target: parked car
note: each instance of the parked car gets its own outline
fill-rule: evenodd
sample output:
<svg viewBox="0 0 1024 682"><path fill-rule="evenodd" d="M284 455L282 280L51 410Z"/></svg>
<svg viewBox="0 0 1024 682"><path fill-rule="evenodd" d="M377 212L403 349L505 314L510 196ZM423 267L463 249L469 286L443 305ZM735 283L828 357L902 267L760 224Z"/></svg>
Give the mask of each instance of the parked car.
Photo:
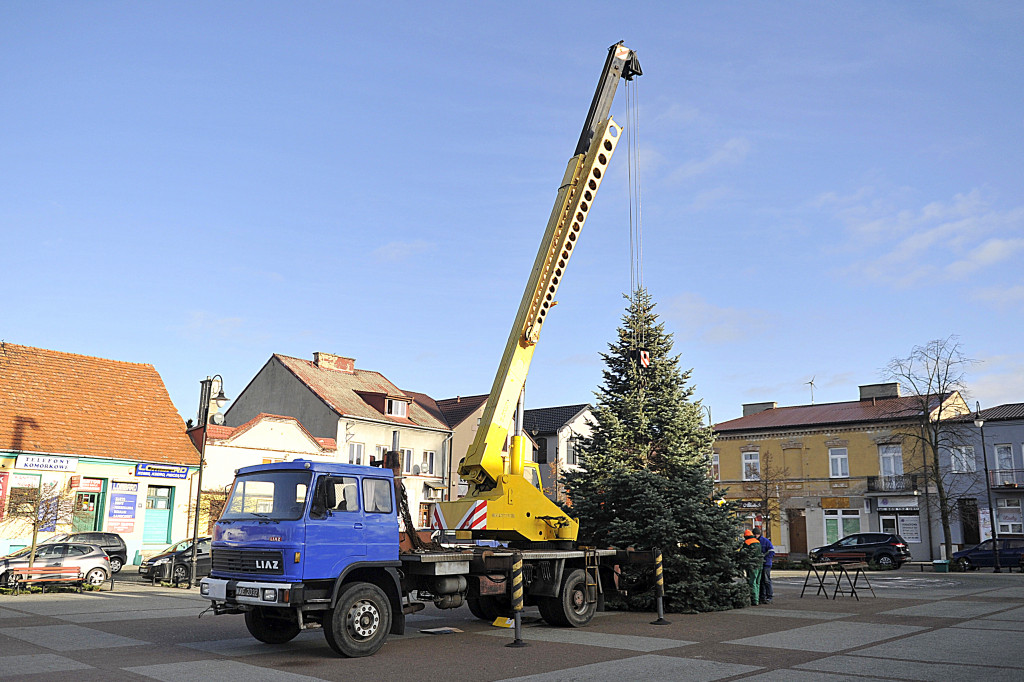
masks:
<svg viewBox="0 0 1024 682"><path fill-rule="evenodd" d="M57 542L71 542L91 544L100 546L106 551L110 559L110 564L112 572L117 574L127 562L127 550L125 542L118 533L91 531L59 535L47 540L42 544L51 544Z"/></svg>
<svg viewBox="0 0 1024 682"><path fill-rule="evenodd" d="M994 567L995 553L993 539L988 539L976 546L952 553L952 561L962 570L972 570L982 567ZM1024 539L999 539L999 555L1001 567L1009 569L1019 566L1024 566Z"/></svg>
<svg viewBox="0 0 1024 682"><path fill-rule="evenodd" d="M34 567L55 566L78 566L87 584L96 585L102 584L112 573L109 557L103 548L97 545L78 543L58 542L38 545L35 552ZM0 559L0 584L10 586L15 575L29 567L30 548L24 548Z"/></svg>
<svg viewBox="0 0 1024 682"><path fill-rule="evenodd" d="M854 533L826 546L814 548L808 554L813 561L828 560L842 562L857 562L866 561L884 569L896 569L912 558L905 540L898 535L889 533Z"/></svg>
<svg viewBox="0 0 1024 682"><path fill-rule="evenodd" d="M169 580L175 583L189 582L191 572L192 540L186 539L167 547L158 554L145 560L140 567L139 572L142 577ZM197 551L196 577L200 578L209 575L212 563L211 550L211 538L207 536L198 538Z"/></svg>

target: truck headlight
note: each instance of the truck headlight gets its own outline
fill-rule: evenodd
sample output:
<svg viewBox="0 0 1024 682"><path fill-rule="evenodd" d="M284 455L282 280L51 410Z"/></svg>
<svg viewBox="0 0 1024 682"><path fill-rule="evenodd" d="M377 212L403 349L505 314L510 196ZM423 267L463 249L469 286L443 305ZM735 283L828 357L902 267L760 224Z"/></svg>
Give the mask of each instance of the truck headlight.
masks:
<svg viewBox="0 0 1024 682"><path fill-rule="evenodd" d="M205 581L201 583L200 592L202 596L208 596L210 588L209 584Z"/></svg>
<svg viewBox="0 0 1024 682"><path fill-rule="evenodd" d="M275 602L277 599L277 590L274 588L264 588L262 591L262 600L269 602Z"/></svg>

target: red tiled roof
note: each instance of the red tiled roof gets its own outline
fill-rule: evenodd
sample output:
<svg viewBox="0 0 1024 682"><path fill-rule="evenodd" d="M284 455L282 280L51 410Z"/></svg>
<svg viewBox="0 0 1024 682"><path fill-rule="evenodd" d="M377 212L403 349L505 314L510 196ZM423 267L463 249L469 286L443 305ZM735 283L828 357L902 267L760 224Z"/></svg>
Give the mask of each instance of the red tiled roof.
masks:
<svg viewBox="0 0 1024 682"><path fill-rule="evenodd" d="M265 413L261 413L238 428L212 424L207 424L207 436L208 442L212 440L228 440L243 434L265 419L291 421L312 441L317 442L323 450L337 450L336 440L332 438L316 438L310 434L306 428L295 417ZM189 431L189 435L197 448L202 436L202 427L195 427Z"/></svg>
<svg viewBox="0 0 1024 682"><path fill-rule="evenodd" d="M462 396L454 398L440 400L436 403L439 410L450 427L454 428L467 418L479 408L487 402L488 394L472 396Z"/></svg>
<svg viewBox="0 0 1024 682"><path fill-rule="evenodd" d="M432 414L420 404L413 400L413 396L403 392L378 372L356 369L351 373L318 367L314 362L282 355L276 353L274 357L279 361L338 414L403 424L407 424L447 430L447 423ZM360 392L410 400L408 419L384 414L372 406L360 396Z"/></svg>
<svg viewBox="0 0 1024 682"><path fill-rule="evenodd" d="M775 408L714 425L715 432L723 433L734 431L767 430L797 427L864 422L897 421L912 419L921 414L921 398L916 395L899 397ZM938 397L932 397L933 409L938 406Z"/></svg>
<svg viewBox="0 0 1024 682"><path fill-rule="evenodd" d="M0 450L37 452L118 459L157 463L198 464L198 456L185 431L185 425L171 401L161 378L152 365L125 362L4 343L0 347Z"/></svg>

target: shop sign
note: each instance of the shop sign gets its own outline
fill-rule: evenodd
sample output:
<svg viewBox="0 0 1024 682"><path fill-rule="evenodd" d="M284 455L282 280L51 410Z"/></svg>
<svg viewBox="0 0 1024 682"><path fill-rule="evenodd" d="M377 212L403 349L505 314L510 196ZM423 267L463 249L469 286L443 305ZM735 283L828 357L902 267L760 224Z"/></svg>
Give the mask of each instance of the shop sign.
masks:
<svg viewBox="0 0 1024 682"><path fill-rule="evenodd" d="M992 538L992 522L990 510L986 508L978 509L979 521L979 528L980 538L982 541L987 540Z"/></svg>
<svg viewBox="0 0 1024 682"><path fill-rule="evenodd" d="M119 519L109 519L106 525L106 531L111 532L128 534L134 531L135 520Z"/></svg>
<svg viewBox="0 0 1024 682"><path fill-rule="evenodd" d="M921 543L920 520L919 516L898 516L898 523L899 535L909 543Z"/></svg>
<svg viewBox="0 0 1024 682"><path fill-rule="evenodd" d="M79 491L80 492L102 492L103 488L103 479L83 478L77 475L70 478L70 487Z"/></svg>
<svg viewBox="0 0 1024 682"><path fill-rule="evenodd" d="M17 474L15 473L10 475L10 488L39 488L41 479L39 474Z"/></svg>
<svg viewBox="0 0 1024 682"><path fill-rule="evenodd" d="M137 493L139 484L135 482L120 482L116 481L112 483L112 491L116 492L131 493Z"/></svg>
<svg viewBox="0 0 1024 682"><path fill-rule="evenodd" d="M76 457L64 457L37 455L28 455L22 454L17 457L15 468L20 469L54 471L76 471L78 460Z"/></svg>
<svg viewBox="0 0 1024 682"><path fill-rule="evenodd" d="M913 496L898 496L894 497L887 497L877 498L878 512L907 511L916 511L919 509L918 504L918 498Z"/></svg>
<svg viewBox="0 0 1024 682"><path fill-rule="evenodd" d="M137 495L116 492L111 494L109 517L112 519L135 519L137 499Z"/></svg>
<svg viewBox="0 0 1024 682"><path fill-rule="evenodd" d="M136 466L135 476L140 477L147 477L171 479L183 479L187 478L189 466L138 463Z"/></svg>
<svg viewBox="0 0 1024 682"><path fill-rule="evenodd" d="M739 503L739 508L746 509L761 509L762 506L761 501L753 500L746 500Z"/></svg>
<svg viewBox="0 0 1024 682"><path fill-rule="evenodd" d="M824 509L846 509L850 508L849 497L823 497L821 500L821 507Z"/></svg>

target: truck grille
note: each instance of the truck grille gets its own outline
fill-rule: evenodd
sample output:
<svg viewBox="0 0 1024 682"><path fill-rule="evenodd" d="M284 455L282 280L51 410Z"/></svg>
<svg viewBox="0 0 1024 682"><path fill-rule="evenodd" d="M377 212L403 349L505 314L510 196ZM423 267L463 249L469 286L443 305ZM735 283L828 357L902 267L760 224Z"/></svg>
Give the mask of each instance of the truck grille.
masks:
<svg viewBox="0 0 1024 682"><path fill-rule="evenodd" d="M266 574L273 575L282 575L284 564L281 551L240 550L214 547L212 551L212 568L213 572Z"/></svg>

